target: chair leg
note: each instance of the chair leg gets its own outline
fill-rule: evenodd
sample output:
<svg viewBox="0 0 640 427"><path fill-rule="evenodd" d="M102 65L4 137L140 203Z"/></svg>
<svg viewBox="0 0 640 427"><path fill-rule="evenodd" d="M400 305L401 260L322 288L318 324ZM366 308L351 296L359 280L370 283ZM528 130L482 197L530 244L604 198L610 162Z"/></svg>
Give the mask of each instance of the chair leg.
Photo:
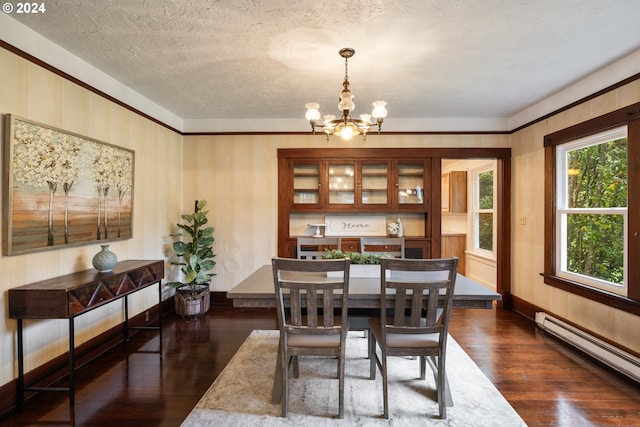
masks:
<svg viewBox="0 0 640 427"><path fill-rule="evenodd" d="M383 388L384 410L384 418L389 420L389 414L388 391L388 382L387 361L387 357L385 352L383 350L381 363L382 365Z"/></svg>
<svg viewBox="0 0 640 427"><path fill-rule="evenodd" d="M282 373L282 386L281 409L281 417L287 417L288 415L289 388L288 386L289 356L284 352L281 362L283 366Z"/></svg>
<svg viewBox="0 0 640 427"><path fill-rule="evenodd" d="M276 361L276 365L274 375L274 380L272 388L272 397L271 404L281 404L283 391L282 385L283 367L287 365L283 362L284 358L282 346L281 341L278 346L278 349Z"/></svg>
<svg viewBox="0 0 640 427"><path fill-rule="evenodd" d="M430 356L427 360L432 370L437 389L437 397L440 409L440 401L444 407L440 411L440 416L444 419L446 416L446 407L453 407L454 405L446 373L444 360L442 357Z"/></svg>
<svg viewBox="0 0 640 427"><path fill-rule="evenodd" d="M368 357L370 361L370 379L375 381L377 368L376 366L377 362L376 361L377 357L376 352L376 341L371 330L368 335Z"/></svg>
<svg viewBox="0 0 640 427"><path fill-rule="evenodd" d="M437 387L437 394L439 409L439 414L441 419L446 419L446 408L447 404L446 399L446 388L445 369L442 357L438 361Z"/></svg>
<svg viewBox="0 0 640 427"><path fill-rule="evenodd" d="M299 356L294 356L293 359L293 374L294 378L299 378Z"/></svg>
<svg viewBox="0 0 640 427"><path fill-rule="evenodd" d="M420 362L420 378L421 380L425 380L426 378L426 357L424 356L419 356Z"/></svg>
<svg viewBox="0 0 640 427"><path fill-rule="evenodd" d="M344 391L345 369L345 350L346 349L342 348L341 353L338 364L339 368L339 373L338 377L339 381L339 418L342 419L344 418Z"/></svg>

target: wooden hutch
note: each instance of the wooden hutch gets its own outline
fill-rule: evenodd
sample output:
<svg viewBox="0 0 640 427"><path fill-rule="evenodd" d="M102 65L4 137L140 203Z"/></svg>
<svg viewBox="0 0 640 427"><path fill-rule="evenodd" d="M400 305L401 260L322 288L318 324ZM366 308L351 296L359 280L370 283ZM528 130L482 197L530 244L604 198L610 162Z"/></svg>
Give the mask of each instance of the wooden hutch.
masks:
<svg viewBox="0 0 640 427"><path fill-rule="evenodd" d="M441 253L441 192L442 185L441 158L457 158L462 150L418 148L313 148L305 149L278 149L278 257L295 257L297 237L301 234L298 229L292 233L292 225L299 216L298 222L304 222L304 218L325 215L364 215L368 214L383 215L390 219L401 216L409 216L413 225L405 234L406 258L426 258L439 257ZM360 251L358 237L345 235L342 239L342 248L346 251ZM478 148L464 154L471 156L478 153ZM450 198L465 197L451 193Z"/></svg>

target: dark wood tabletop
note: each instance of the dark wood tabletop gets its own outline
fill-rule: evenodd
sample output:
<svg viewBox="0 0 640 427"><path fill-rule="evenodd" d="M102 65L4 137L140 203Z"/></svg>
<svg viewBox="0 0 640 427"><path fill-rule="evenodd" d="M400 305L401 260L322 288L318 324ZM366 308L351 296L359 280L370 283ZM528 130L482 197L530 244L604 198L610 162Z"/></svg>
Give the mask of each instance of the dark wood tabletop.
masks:
<svg viewBox="0 0 640 427"><path fill-rule="evenodd" d="M227 292L227 297L233 300L234 307L275 307L275 297L272 270L271 265L264 265ZM454 307L461 308L475 308L492 309L494 301L498 301L502 299L500 294L458 273L454 294ZM348 308L380 308L380 277L350 277Z"/></svg>

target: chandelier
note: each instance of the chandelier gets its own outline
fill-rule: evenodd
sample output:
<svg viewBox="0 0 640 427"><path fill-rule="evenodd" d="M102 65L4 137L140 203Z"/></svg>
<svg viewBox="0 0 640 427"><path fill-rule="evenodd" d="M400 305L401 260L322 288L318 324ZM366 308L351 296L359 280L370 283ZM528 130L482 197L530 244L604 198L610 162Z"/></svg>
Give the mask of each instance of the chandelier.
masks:
<svg viewBox="0 0 640 427"><path fill-rule="evenodd" d="M309 120L314 135L317 127L321 129L326 135L328 141L331 135L337 135L348 141L352 136L362 134L365 142L367 134L371 128L376 128L380 132L383 120L387 116L386 101L376 101L372 103L373 107L372 114L361 114L359 119L352 118L350 114L355 109L355 105L353 101L354 96L349 88L348 71L348 59L355 55L355 50L351 48L344 48L339 51L340 56L345 59L345 75L343 83L343 89L339 97L338 109L342 112L342 117L338 119L333 115L325 115L320 122L321 115L319 109L319 104L314 102L306 104L307 111L305 117Z"/></svg>

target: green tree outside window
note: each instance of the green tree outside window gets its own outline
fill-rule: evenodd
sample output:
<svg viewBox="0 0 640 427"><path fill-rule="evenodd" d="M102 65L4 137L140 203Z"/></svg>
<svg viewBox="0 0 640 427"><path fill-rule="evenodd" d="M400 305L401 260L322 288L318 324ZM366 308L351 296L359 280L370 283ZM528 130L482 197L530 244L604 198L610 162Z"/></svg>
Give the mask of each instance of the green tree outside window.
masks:
<svg viewBox="0 0 640 427"><path fill-rule="evenodd" d="M574 210L566 216L567 229L566 236L567 253L566 258L568 271L623 285L624 275L624 215L580 213L579 209L618 208L627 206L627 139L623 138L574 150L567 152L567 207Z"/></svg>
<svg viewBox="0 0 640 427"><path fill-rule="evenodd" d="M478 248L493 252L493 236L494 232L493 227L493 212L481 212L484 210L493 210L494 191L493 184L493 171L488 171L479 174L479 185L478 192L479 196L478 205L480 212L478 215Z"/></svg>

